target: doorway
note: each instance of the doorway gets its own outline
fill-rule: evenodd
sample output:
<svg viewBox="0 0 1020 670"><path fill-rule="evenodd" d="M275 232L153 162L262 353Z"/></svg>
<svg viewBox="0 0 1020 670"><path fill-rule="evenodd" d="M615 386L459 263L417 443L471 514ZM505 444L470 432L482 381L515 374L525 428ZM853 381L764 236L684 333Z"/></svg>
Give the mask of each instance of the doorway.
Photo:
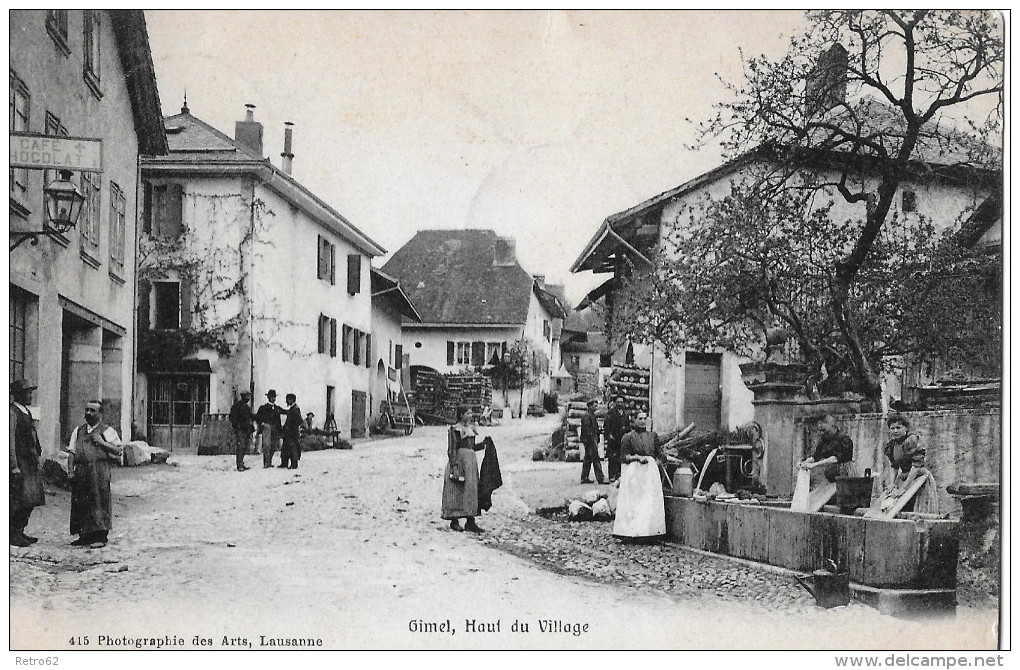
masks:
<svg viewBox="0 0 1020 670"><path fill-rule="evenodd" d="M686 367L684 397L684 424L694 422L699 430L714 431L721 427L721 372L722 354L707 354L688 351L685 356Z"/></svg>
<svg viewBox="0 0 1020 670"><path fill-rule="evenodd" d="M351 434L352 438L358 438L365 437L366 433L366 417L367 395L364 391L352 391L352 403Z"/></svg>

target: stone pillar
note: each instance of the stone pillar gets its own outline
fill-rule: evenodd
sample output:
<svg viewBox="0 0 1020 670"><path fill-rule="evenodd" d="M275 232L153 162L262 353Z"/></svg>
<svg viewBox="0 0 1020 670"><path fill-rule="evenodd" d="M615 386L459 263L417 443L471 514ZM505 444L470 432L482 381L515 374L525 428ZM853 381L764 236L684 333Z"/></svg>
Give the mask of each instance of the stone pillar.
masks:
<svg viewBox="0 0 1020 670"><path fill-rule="evenodd" d="M997 600L999 592L1001 544L1000 531L1000 485L995 483L964 483L947 486L949 493L958 499L962 507L959 529L959 553L958 574L960 586L990 600Z"/></svg>
<svg viewBox="0 0 1020 670"><path fill-rule="evenodd" d="M812 445L805 445L796 433L796 419L819 417L828 414L859 413L861 401L836 398L811 399L806 395L804 383L808 369L805 365L768 363L741 366L745 384L754 394L754 418L763 428L766 447L765 485L769 496L789 497L793 494L797 464L808 454L803 452Z"/></svg>
<svg viewBox="0 0 1020 670"><path fill-rule="evenodd" d="M124 338L105 330L102 333L102 348L101 357L102 377L101 398L104 404L104 419L107 424L113 427L120 433L122 429L122 418L124 398L123 385ZM131 435L121 437L126 441L131 440Z"/></svg>

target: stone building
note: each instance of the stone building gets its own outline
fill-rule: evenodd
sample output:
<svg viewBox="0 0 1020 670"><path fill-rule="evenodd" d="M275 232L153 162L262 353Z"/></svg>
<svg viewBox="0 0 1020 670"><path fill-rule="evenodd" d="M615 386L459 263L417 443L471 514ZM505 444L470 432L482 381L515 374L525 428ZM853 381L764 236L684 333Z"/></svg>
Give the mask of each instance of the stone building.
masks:
<svg viewBox="0 0 1020 670"><path fill-rule="evenodd" d="M167 146L144 17L142 11L68 10L12 10L9 15L10 41L9 104L11 131L102 140L101 172L75 171L71 179L86 198L76 227L68 232L29 238L22 234L46 228L43 187L57 176L52 170L11 168L9 174L10 206L10 378L25 378L38 387L33 410L44 452L52 454L65 444L73 428L81 422L84 401L99 398L105 403L105 420L125 437L130 435L135 328L134 305L139 154L163 155Z"/></svg>
<svg viewBox="0 0 1020 670"><path fill-rule="evenodd" d="M372 337L371 259L385 251L335 209L293 177L292 128L286 128L281 168L264 158L263 131L251 104L232 138L193 116L185 103L180 114L165 118L170 153L143 160L144 204L138 280L139 352L135 420L153 444L176 450L195 450L204 415L225 413L242 390L251 390L256 407L269 389L277 390L281 404L286 393L295 393L303 413L314 412L319 429L332 420L343 437L360 437L367 432L370 385L377 346Z"/></svg>

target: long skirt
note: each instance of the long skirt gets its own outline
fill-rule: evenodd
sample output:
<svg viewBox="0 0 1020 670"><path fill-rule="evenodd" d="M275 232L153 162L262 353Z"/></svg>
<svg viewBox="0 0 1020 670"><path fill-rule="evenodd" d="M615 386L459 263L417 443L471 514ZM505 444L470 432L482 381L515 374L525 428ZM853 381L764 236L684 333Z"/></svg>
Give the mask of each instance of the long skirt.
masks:
<svg viewBox="0 0 1020 670"><path fill-rule="evenodd" d="M444 484L443 488L441 517L448 520L479 516L478 484L479 480L477 459L473 450L469 448L458 448L455 457L457 462L452 470L455 477L451 478L451 464L448 460L443 477ZM463 477L464 481L459 480L458 474Z"/></svg>
<svg viewBox="0 0 1020 670"><path fill-rule="evenodd" d="M70 519L70 534L78 534L112 530L112 506L110 486L111 474L109 462L105 460L91 462L76 462L72 489Z"/></svg>
<svg viewBox="0 0 1020 670"><path fill-rule="evenodd" d="M662 536L666 533L665 524L664 501L658 466L653 459L646 463L633 462L622 465L619 493L613 532L613 536L629 538Z"/></svg>

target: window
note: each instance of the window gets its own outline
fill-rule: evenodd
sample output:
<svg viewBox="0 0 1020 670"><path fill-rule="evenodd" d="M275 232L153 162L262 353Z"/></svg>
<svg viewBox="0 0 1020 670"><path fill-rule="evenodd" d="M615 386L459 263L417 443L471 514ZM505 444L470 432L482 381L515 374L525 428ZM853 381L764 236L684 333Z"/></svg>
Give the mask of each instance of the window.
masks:
<svg viewBox="0 0 1020 670"><path fill-rule="evenodd" d="M9 74L9 131L14 132L29 132L29 126L30 98L26 84L18 78L12 70ZM9 170L10 196L20 201L24 200L28 185L28 170L20 168Z"/></svg>
<svg viewBox="0 0 1020 670"><path fill-rule="evenodd" d="M471 365L471 342L456 342L455 364L460 365Z"/></svg>
<svg viewBox="0 0 1020 670"><path fill-rule="evenodd" d="M47 111L45 117L45 127L44 131L46 135L57 136L67 136L68 132L57 116ZM43 173L43 184L47 185L59 177L57 171L51 170L45 170ZM62 233L59 238L55 238L66 246L68 239ZM47 219L43 225L49 227L49 222Z"/></svg>
<svg viewBox="0 0 1020 670"><path fill-rule="evenodd" d="M329 346L329 352L331 357L335 358L337 355L337 320L332 317L329 321L329 337L330 341Z"/></svg>
<svg viewBox="0 0 1020 670"><path fill-rule="evenodd" d="M361 282L361 261L362 259L360 254L350 254L348 257L348 271L347 275L348 293L354 295L360 292Z"/></svg>
<svg viewBox="0 0 1020 670"><path fill-rule="evenodd" d="M102 93L100 88L101 74L101 16L99 10L84 10L83 20L84 24L83 60L83 73L85 81L96 96L102 98Z"/></svg>
<svg viewBox="0 0 1020 670"><path fill-rule="evenodd" d="M916 193L911 190L904 190L902 193L902 210L904 213L916 211Z"/></svg>
<svg viewBox="0 0 1020 670"><path fill-rule="evenodd" d="M100 174L90 172L80 172L80 182L79 186L82 194L85 198L79 218L78 228L81 232L81 252L98 263L99 258L100 228Z"/></svg>
<svg viewBox="0 0 1020 670"><path fill-rule="evenodd" d="M342 327L342 361L346 362L351 360L351 328L345 324Z"/></svg>
<svg viewBox="0 0 1020 670"><path fill-rule="evenodd" d="M550 324L548 320L543 319L543 337L548 340L550 339L551 335L551 329Z"/></svg>
<svg viewBox="0 0 1020 670"><path fill-rule="evenodd" d="M175 183L163 184L152 184L145 182L143 186L144 211L143 216L143 231L155 237L177 237L183 229L183 186Z"/></svg>
<svg viewBox="0 0 1020 670"><path fill-rule="evenodd" d="M181 286L179 282L153 282L155 310L154 329L177 329L181 327L180 313L181 309Z"/></svg>
<svg viewBox="0 0 1020 670"><path fill-rule="evenodd" d="M9 379L12 380L25 378L25 368L27 345L27 318L29 301L27 294L11 285L9 307L10 316L9 325Z"/></svg>
<svg viewBox="0 0 1020 670"><path fill-rule="evenodd" d="M364 335L365 339L365 367L371 367L372 363L372 335L367 333Z"/></svg>
<svg viewBox="0 0 1020 670"><path fill-rule="evenodd" d="M335 246L324 237L318 235L317 258L317 278L328 281L331 285L335 284Z"/></svg>
<svg viewBox="0 0 1020 670"><path fill-rule="evenodd" d="M494 358L498 360L501 358L502 344L501 342L487 342L485 348L485 365L492 365Z"/></svg>
<svg viewBox="0 0 1020 670"><path fill-rule="evenodd" d="M580 362L581 358L580 355L572 355L569 357L569 361L571 368L575 369L580 367Z"/></svg>
<svg viewBox="0 0 1020 670"><path fill-rule="evenodd" d="M70 54L70 50L68 44L68 10L47 10L46 28L49 34L57 46L65 56Z"/></svg>
<svg viewBox="0 0 1020 670"><path fill-rule="evenodd" d="M203 416L209 412L209 375L196 375L152 374L149 378L148 388L149 412L148 419L150 425L196 426L201 425Z"/></svg>
<svg viewBox="0 0 1020 670"><path fill-rule="evenodd" d="M363 335L360 330L354 329L352 334L353 344L353 353L352 362L356 365L362 365L362 353L363 349L362 344L362 337Z"/></svg>
<svg viewBox="0 0 1020 670"><path fill-rule="evenodd" d="M110 187L110 217L109 221L110 241L110 272L120 277L124 277L126 213L126 198L120 187L112 181Z"/></svg>

